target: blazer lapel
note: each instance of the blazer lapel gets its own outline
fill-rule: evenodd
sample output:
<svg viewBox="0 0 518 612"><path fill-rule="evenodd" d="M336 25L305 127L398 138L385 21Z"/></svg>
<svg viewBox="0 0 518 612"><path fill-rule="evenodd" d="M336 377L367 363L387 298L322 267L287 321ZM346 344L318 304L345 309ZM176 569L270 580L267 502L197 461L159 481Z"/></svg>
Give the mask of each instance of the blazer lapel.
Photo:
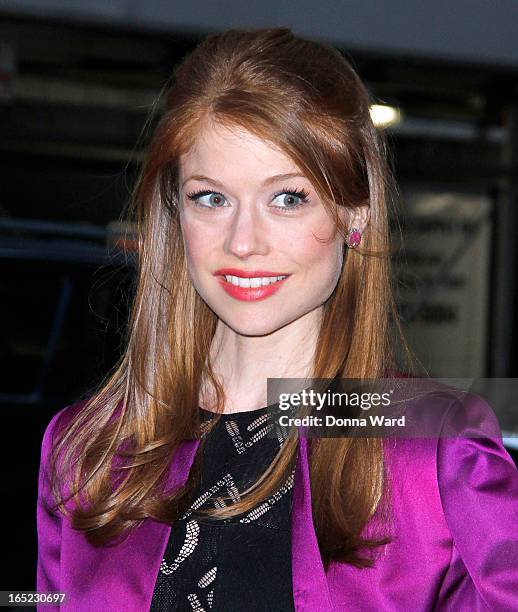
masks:
<svg viewBox="0 0 518 612"><path fill-rule="evenodd" d="M160 565L164 555L171 532L171 526L166 524L148 520L144 522L140 535L141 545L138 550L141 551L143 564L133 578L142 582L140 602L135 609L140 611L149 610ZM183 486L186 482L196 454L200 441L199 439L183 440L172 458L165 486L165 490L173 490ZM147 568L146 572L141 571L143 567Z"/></svg>
<svg viewBox="0 0 518 612"><path fill-rule="evenodd" d="M331 612L333 608L326 576L319 550L318 543L313 523L312 512L307 439L299 427L299 436L298 459L294 478L292 518L291 522L292 532L292 576L294 603L296 612L313 612L317 610L324 612Z"/></svg>

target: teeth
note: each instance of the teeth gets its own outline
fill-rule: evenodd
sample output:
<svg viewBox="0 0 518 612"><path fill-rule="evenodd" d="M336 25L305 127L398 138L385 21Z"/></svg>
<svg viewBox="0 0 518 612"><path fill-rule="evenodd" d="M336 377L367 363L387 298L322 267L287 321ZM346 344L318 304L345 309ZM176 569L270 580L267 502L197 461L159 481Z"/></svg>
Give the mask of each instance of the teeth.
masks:
<svg viewBox="0 0 518 612"><path fill-rule="evenodd" d="M268 277L263 277L245 278L229 275L225 275L226 281L233 284L233 285L248 288L252 287L253 288L268 285L283 279L286 278L286 275L282 276Z"/></svg>

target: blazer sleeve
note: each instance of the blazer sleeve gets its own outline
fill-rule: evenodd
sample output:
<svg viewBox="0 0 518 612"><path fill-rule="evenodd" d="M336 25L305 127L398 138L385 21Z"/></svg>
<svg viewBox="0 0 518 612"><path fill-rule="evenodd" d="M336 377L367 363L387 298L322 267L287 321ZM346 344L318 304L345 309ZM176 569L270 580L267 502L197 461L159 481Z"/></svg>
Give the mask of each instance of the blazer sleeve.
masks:
<svg viewBox="0 0 518 612"><path fill-rule="evenodd" d="M501 434L497 419L488 404L481 397L471 394L459 402L455 402L438 442L437 467L439 489L445 517L453 539L453 543L461 557L481 600L490 611L518 610L518 471L511 457L502 444Z"/></svg>
<svg viewBox="0 0 518 612"><path fill-rule="evenodd" d="M62 516L58 511L52 511L53 499L51 493L48 466L52 444L58 421L63 412L67 408L63 408L53 417L47 426L42 440L38 484L37 507L37 527L38 547L36 588L38 592L60 591L60 559ZM49 605L43 609L50 610Z"/></svg>

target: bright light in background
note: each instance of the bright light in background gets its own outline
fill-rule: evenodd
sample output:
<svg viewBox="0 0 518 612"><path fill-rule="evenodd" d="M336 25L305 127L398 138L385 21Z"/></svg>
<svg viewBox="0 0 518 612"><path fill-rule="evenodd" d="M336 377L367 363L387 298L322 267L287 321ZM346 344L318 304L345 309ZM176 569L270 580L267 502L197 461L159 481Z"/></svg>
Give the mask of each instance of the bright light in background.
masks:
<svg viewBox="0 0 518 612"><path fill-rule="evenodd" d="M395 107L383 105L374 104L370 106L370 115L375 126L379 128L384 128L399 124L402 120L402 114L400 110Z"/></svg>

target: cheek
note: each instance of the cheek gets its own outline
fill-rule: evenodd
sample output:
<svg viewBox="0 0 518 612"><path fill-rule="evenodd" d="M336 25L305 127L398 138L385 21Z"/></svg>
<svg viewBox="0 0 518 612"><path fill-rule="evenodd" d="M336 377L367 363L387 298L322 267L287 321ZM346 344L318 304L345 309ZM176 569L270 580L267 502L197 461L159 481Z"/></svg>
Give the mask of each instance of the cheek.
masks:
<svg viewBox="0 0 518 612"><path fill-rule="evenodd" d="M182 235L185 253L188 265L191 271L198 266L200 261L206 261L209 242L202 232L197 230L194 224L184 223L182 226Z"/></svg>
<svg viewBox="0 0 518 612"><path fill-rule="evenodd" d="M309 273L320 279L320 284L325 284L337 280L340 273L343 261L343 249L338 239L325 242L319 242L314 236L310 236L305 242L300 254L300 261Z"/></svg>

